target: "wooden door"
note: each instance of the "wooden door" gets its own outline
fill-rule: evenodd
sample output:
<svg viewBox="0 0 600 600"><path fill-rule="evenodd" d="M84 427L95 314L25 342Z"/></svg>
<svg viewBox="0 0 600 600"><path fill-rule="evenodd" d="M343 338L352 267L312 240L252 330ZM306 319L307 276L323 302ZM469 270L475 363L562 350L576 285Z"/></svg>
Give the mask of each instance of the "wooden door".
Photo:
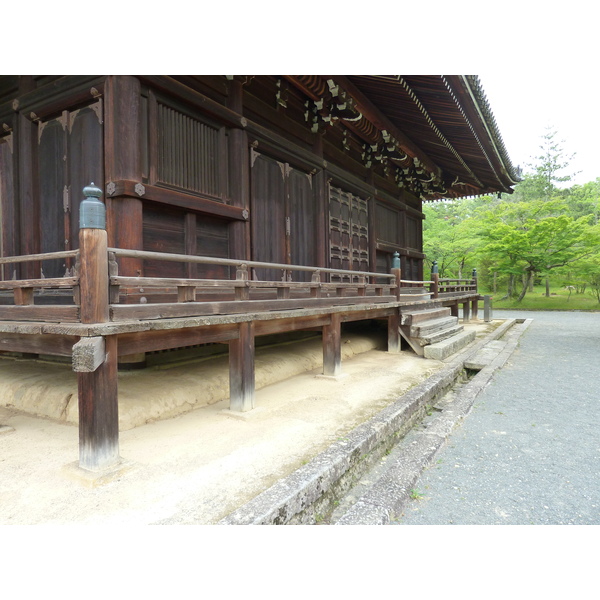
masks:
<svg viewBox="0 0 600 600"><path fill-rule="evenodd" d="M368 205L367 199L362 198L335 186L329 185L330 264L331 268L338 269L360 271L369 271ZM350 276L338 277L333 276L332 281L350 281Z"/></svg>
<svg viewBox="0 0 600 600"><path fill-rule="evenodd" d="M317 242L316 223L317 215L311 175L288 164L252 151L251 156L251 210L252 232L252 259L256 261L309 266L317 266ZM310 273L260 268L254 270L253 278L263 280L280 280L284 278L299 281L310 280Z"/></svg>

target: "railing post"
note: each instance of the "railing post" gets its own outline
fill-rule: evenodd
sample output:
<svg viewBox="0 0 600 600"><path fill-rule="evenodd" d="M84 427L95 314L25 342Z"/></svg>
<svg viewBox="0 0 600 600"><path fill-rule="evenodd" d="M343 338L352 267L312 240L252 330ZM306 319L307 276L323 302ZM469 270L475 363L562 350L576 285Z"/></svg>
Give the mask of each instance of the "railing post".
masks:
<svg viewBox="0 0 600 600"><path fill-rule="evenodd" d="M479 291L478 290L478 283L477 270L475 267L472 272L472 277L475 289L475 292Z"/></svg>
<svg viewBox="0 0 600 600"><path fill-rule="evenodd" d="M434 299L439 298L439 280L438 265L436 260L434 260L432 265L431 276L433 282L431 291Z"/></svg>
<svg viewBox="0 0 600 600"><path fill-rule="evenodd" d="M400 256L398 252L394 252L393 257L392 263L392 267L391 271L395 278L396 283L395 292L396 300L400 302L401 279L401 275Z"/></svg>
<svg viewBox="0 0 600 600"><path fill-rule="evenodd" d="M80 317L82 323L94 323L107 322L109 318L109 281L106 221L105 205L98 199L103 192L92 184L83 189L86 199L81 202L80 213L79 249L80 255L79 271L80 285Z"/></svg>
<svg viewBox="0 0 600 600"><path fill-rule="evenodd" d="M235 300L249 300L249 277L248 268L246 264L242 264L237 267L236 272L236 280L245 282L245 287L235 287Z"/></svg>
<svg viewBox="0 0 600 600"><path fill-rule="evenodd" d="M84 469L97 472L116 466L119 461L118 403L117 382L117 335L103 336L105 354L96 361L94 370L90 372L78 372L79 434L79 466ZM105 205L98 199L103 192L92 184L83 189L86 198L80 206L80 230L79 237L80 317L82 323L100 323L109 321L109 282Z"/></svg>

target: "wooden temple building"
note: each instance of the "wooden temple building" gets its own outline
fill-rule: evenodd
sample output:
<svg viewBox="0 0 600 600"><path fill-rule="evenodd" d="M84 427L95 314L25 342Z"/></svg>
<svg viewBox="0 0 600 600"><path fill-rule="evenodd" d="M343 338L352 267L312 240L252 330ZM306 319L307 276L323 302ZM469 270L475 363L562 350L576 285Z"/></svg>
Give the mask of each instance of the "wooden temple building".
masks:
<svg viewBox="0 0 600 600"><path fill-rule="evenodd" d="M388 351L398 352L404 342L423 355L419 321L458 316L458 305L476 310L479 297L475 280L442 281L425 270L422 248L423 201L508 191L518 181L480 84L476 76L0 76L0 345L3 352L70 357L78 376L80 467L99 472L119 462L117 369L119 362L148 352L216 342L230 345L230 410L245 411L254 407L254 352L256 336L307 330L323 331L323 374L334 376L340 371L340 331L343 322L381 320L388 324Z"/></svg>

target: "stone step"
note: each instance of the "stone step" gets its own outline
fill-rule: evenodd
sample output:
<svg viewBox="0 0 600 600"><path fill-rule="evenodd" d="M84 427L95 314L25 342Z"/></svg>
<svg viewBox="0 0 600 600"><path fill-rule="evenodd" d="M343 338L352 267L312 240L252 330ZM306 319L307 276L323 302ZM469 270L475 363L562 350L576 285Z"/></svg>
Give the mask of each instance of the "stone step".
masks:
<svg viewBox="0 0 600 600"><path fill-rule="evenodd" d="M427 358L437 360L442 360L454 354L466 346L474 340L476 336L476 332L472 330L470 331L465 331L439 342L424 347L424 357Z"/></svg>
<svg viewBox="0 0 600 600"><path fill-rule="evenodd" d="M451 309L447 306L438 308L406 312L402 312L401 319L401 324L409 327L416 323L428 320L451 316Z"/></svg>
<svg viewBox="0 0 600 600"><path fill-rule="evenodd" d="M410 337L423 337L454 326L458 325L458 317L450 316L446 317L424 321L414 324L410 329Z"/></svg>
<svg viewBox="0 0 600 600"><path fill-rule="evenodd" d="M421 337L416 338L420 345L424 346L434 344L451 337L463 331L464 331L464 326L456 324L457 325L445 329L436 333L434 333Z"/></svg>

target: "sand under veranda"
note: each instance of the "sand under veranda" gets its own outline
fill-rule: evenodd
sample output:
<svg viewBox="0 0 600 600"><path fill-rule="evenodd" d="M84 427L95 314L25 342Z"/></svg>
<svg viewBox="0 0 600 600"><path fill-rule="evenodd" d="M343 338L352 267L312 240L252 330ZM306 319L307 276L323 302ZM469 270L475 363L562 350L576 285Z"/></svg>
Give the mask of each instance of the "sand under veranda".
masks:
<svg viewBox="0 0 600 600"><path fill-rule="evenodd" d="M0 361L0 423L14 429L0 436L0 523L86 523L127 524L171 523L213 524L329 446L335 440L376 413L400 395L441 367L442 362L422 359L407 350L398 355L385 353L383 336L344 335L342 368L345 376L336 381L320 378L322 355L320 338L258 350L256 409L244 415L244 419L234 418L228 410L228 398L214 399L228 387L227 357L161 369L124 373L119 375L119 407L121 416L120 453L130 467L116 479L100 487L89 487L71 473L78 456L78 428L65 420L76 418L76 381L68 366L43 364L37 374L27 369L22 361ZM6 402L11 392L32 407L46 405L50 397L62 402L55 419L36 417ZM475 322L467 325L482 333L498 325ZM20 383L10 382L6 374L12 369L19 373ZM188 410L199 400L215 399L194 410Z"/></svg>

